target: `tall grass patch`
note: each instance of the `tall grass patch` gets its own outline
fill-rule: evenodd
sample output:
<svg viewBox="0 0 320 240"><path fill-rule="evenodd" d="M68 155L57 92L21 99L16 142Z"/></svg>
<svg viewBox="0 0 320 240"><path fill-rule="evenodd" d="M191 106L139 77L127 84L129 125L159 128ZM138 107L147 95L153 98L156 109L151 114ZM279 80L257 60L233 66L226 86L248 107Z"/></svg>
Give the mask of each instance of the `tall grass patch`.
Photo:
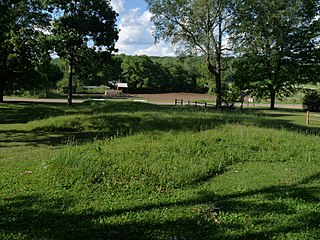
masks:
<svg viewBox="0 0 320 240"><path fill-rule="evenodd" d="M252 126L262 126L268 122L266 118L257 115L239 112L231 112L215 111L208 109L201 108L183 107L174 108L174 107L153 106L149 104L135 103L118 103L118 104L106 102L107 103L92 103L90 112L86 111L77 114L73 113L67 113L60 116L54 116L47 118L32 121L28 122L27 126L32 132L59 133L73 133L77 139L77 134L86 133L101 135L107 138L132 135L139 133L149 133L154 131L163 132L168 132L172 131L179 132L196 132L214 129L222 125L237 123ZM274 127L279 126L284 123L280 122ZM126 112L124 108L128 108ZM79 138L83 138L82 134Z"/></svg>
<svg viewBox="0 0 320 240"><path fill-rule="evenodd" d="M260 128L252 126L245 126L237 124L221 126L213 130L190 133L181 133L171 132L167 133L157 132L146 134L139 134L113 140L98 141L90 144L69 147L57 155L49 164L55 172L57 183L67 187L85 186L90 188L104 190L149 189L161 191L200 184L221 174L229 167L237 163L254 162L270 163L283 162L291 162L320 163L320 149L315 143L316 136L309 136L292 132Z"/></svg>

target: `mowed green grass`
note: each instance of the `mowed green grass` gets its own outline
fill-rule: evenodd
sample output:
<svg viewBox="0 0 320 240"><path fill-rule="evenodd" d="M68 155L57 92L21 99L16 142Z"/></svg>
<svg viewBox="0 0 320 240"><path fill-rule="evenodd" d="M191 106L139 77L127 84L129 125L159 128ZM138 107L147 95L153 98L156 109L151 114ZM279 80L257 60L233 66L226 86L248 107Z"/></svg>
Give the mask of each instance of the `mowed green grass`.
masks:
<svg viewBox="0 0 320 240"><path fill-rule="evenodd" d="M25 103L0 105L0 239L317 239L320 235L320 128L315 124L308 128L304 126L304 112L297 110L270 110L221 111L200 108L160 106L130 102L89 102L68 107L62 104L37 104Z"/></svg>

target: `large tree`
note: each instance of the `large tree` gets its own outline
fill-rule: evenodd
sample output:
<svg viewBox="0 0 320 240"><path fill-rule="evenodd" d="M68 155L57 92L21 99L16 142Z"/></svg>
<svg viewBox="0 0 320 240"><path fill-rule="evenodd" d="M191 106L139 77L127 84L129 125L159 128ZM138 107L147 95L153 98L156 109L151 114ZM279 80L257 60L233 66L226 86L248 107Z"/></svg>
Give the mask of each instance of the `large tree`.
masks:
<svg viewBox="0 0 320 240"><path fill-rule="evenodd" d="M205 56L207 67L209 71L215 78L215 91L217 99L216 104L220 106L222 102L221 79L221 74L223 70L223 55L228 48L224 45L227 41L227 31L230 26L233 13L233 0L146 0L150 11L153 15L152 19L155 25L155 36L156 40L164 39L170 41L174 44L181 44L183 50L198 54L200 53Z"/></svg>
<svg viewBox="0 0 320 240"><path fill-rule="evenodd" d="M45 11L41 1L33 0L17 1L19 0L7 0L3 1L0 1L0 33L0 102L3 102L4 91L24 89L29 89L42 78L40 71L41 65L44 61L49 59L48 50L47 52L44 30L49 24L49 16Z"/></svg>
<svg viewBox="0 0 320 240"><path fill-rule="evenodd" d="M69 67L68 100L68 104L72 105L73 74L75 66L81 69L81 66L86 66L86 59L94 59L95 54L98 54L97 57L101 56L101 52L108 53L115 51L115 42L118 38L118 31L116 28L116 20L117 14L112 8L109 0L96 1L86 0L71 1L63 0L50 0L50 3L54 10L53 28L52 29L55 50L58 56L67 60Z"/></svg>
<svg viewBox="0 0 320 240"><path fill-rule="evenodd" d="M275 102L277 94L279 95L289 93L296 84L314 81L319 81L319 35L319 0L241 0L237 13L234 19L234 25L230 34L233 38L236 47L235 49L238 54L238 60L236 63L236 79L241 88L254 94L270 98L270 109L275 108Z"/></svg>

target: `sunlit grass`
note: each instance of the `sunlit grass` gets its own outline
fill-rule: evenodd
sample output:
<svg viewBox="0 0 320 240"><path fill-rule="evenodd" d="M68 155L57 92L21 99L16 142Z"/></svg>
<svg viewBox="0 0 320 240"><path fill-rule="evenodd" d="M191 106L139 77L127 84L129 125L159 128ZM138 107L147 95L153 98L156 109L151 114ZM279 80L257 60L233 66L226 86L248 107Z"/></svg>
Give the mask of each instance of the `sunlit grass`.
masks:
<svg viewBox="0 0 320 240"><path fill-rule="evenodd" d="M0 105L0 182L0 239L316 239L320 234L320 166L319 128L305 128L304 123L304 113L300 111L219 111L197 108L156 106L129 102L85 103L69 108L64 105Z"/></svg>

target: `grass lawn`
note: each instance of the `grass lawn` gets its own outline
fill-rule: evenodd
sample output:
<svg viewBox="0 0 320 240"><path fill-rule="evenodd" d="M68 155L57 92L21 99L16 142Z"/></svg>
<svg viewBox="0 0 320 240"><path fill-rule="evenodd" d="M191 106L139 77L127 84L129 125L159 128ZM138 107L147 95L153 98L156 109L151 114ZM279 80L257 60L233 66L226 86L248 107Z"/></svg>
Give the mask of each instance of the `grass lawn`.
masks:
<svg viewBox="0 0 320 240"><path fill-rule="evenodd" d="M305 112L286 109L273 111L262 109L238 111L219 111L211 109L171 106L159 106L143 103L120 101L88 102L67 107L63 104L18 103L0 104L0 239L173 239L320 239L320 128L315 124L305 128Z"/></svg>

